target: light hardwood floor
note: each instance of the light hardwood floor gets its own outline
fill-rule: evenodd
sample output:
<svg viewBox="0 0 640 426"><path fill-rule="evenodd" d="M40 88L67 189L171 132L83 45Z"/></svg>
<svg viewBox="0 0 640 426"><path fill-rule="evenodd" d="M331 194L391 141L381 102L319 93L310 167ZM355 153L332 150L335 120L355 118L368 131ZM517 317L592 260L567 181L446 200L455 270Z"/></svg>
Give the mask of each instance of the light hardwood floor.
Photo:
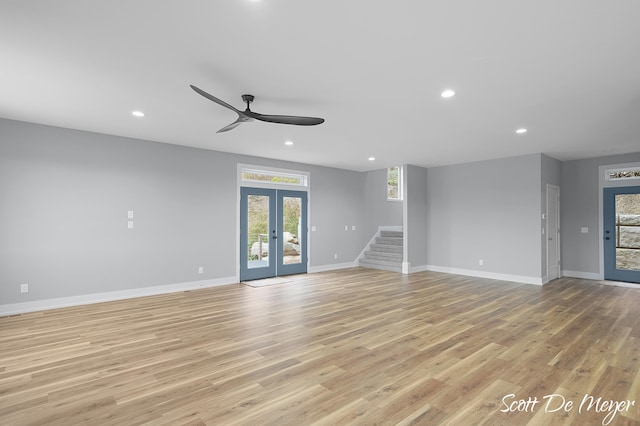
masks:
<svg viewBox="0 0 640 426"><path fill-rule="evenodd" d="M357 268L348 270L296 276L288 283L259 288L237 285L47 311L0 318L0 424L119 425L151 424L232 425L381 424L602 425L640 425L640 290L599 285L591 281L562 278L543 287L428 272L408 275ZM599 410L608 408L603 401L616 401L621 412L596 411L596 404L579 406L585 395L600 399ZM532 398L539 402L511 406L529 411L502 412L516 400ZM558 408L562 399L575 404L567 411ZM636 401L627 408L618 401Z"/></svg>

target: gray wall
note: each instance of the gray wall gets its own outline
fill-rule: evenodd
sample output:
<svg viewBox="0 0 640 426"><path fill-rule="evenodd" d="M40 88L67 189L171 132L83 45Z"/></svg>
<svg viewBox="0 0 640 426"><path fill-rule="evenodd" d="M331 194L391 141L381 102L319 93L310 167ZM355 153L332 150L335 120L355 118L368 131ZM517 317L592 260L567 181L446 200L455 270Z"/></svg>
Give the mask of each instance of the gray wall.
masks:
<svg viewBox="0 0 640 426"><path fill-rule="evenodd" d="M361 229L345 231L344 225L360 225L363 214L363 190L365 175L361 173L224 153L0 119L0 305L189 282L234 277L236 273L237 188L236 163L245 163L307 171L311 173L311 224L317 228L310 240L311 268L354 261L367 240ZM127 213L134 210L134 230L127 229ZM29 283L30 293L19 294L20 283ZM198 274L198 266L204 266L204 274Z"/></svg>
<svg viewBox="0 0 640 426"><path fill-rule="evenodd" d="M311 232L310 262L312 267L318 267L355 261L363 247L370 237L363 229L363 221L364 197L363 190L365 178L364 173L304 165L300 164L293 168L311 171L311 220L310 225L316 226L316 232ZM356 230L351 229L355 224ZM338 258L334 259L336 253Z"/></svg>
<svg viewBox="0 0 640 426"><path fill-rule="evenodd" d="M362 173L197 149L0 119L0 305L234 277L237 263L237 199L236 164L241 163L306 171L311 174L310 225L317 228L310 236L310 267L318 269L344 265L354 261L379 225L403 225L403 203L386 201L386 170ZM427 169L407 165L406 224L409 228L408 245L410 266L428 265L445 268L528 277L545 277L545 245L541 232L547 182L561 187L562 270L588 274L599 274L599 166L640 161L639 154L561 162L540 154ZM134 210L135 229L127 230L127 210ZM19 294L20 283L30 283L30 293ZM580 233L580 227L589 227L590 233ZM197 274L197 267L204 266L204 275Z"/></svg>
<svg viewBox="0 0 640 426"><path fill-rule="evenodd" d="M377 232L379 226L403 226L403 201L387 201L387 169L370 171L365 173L364 200L364 216L365 234L371 237Z"/></svg>
<svg viewBox="0 0 640 426"><path fill-rule="evenodd" d="M590 277L600 274L600 255L599 251L600 243L600 195L599 166L636 162L640 161L640 153L633 154L610 156L563 162L562 167L561 214L562 258L562 269L566 274ZM581 233L582 226L589 229L589 233Z"/></svg>
<svg viewBox="0 0 640 426"><path fill-rule="evenodd" d="M427 191L427 178L428 170L421 167L410 165L405 166L405 180L406 192L405 207L406 211L405 220L405 240L407 247L408 260L410 268L426 269L428 262L428 243L429 237L427 220L429 209Z"/></svg>
<svg viewBox="0 0 640 426"><path fill-rule="evenodd" d="M541 200L540 195L541 173L541 155L536 154L510 158L431 168L427 172L428 216L428 256L430 266L540 278L541 253L540 224ZM479 266L479 259L484 260L484 266Z"/></svg>

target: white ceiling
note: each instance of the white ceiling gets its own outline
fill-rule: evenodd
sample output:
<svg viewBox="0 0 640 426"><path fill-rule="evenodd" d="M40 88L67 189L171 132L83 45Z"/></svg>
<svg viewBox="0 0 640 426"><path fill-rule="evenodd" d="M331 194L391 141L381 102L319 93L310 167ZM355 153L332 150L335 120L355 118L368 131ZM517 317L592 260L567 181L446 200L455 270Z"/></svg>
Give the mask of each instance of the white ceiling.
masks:
<svg viewBox="0 0 640 426"><path fill-rule="evenodd" d="M396 0L317 0L134 0L1 0L0 5L0 117L189 146L357 170L368 170L409 163L425 167L541 152L563 160L640 151L640 0ZM191 83L243 110L242 93L256 95L252 110L261 113L325 117L326 123L308 128L252 121L221 135L215 132L238 116L190 90ZM457 91L450 100L439 96L446 87ZM131 117L131 111L140 109L147 114L142 120ZM530 130L522 136L514 133L521 126ZM283 145L290 138L294 146Z"/></svg>

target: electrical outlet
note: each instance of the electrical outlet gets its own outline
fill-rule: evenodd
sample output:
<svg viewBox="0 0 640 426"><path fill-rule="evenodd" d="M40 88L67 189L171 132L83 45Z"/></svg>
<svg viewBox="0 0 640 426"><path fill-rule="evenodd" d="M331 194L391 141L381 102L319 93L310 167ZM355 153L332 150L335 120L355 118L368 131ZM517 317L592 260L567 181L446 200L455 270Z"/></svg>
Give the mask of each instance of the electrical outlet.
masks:
<svg viewBox="0 0 640 426"><path fill-rule="evenodd" d="M131 210L129 211L128 212L128 219L133 219L134 217L134 212L135 211Z"/></svg>
<svg viewBox="0 0 640 426"><path fill-rule="evenodd" d="M134 227L134 222L132 221L128 221L128 229L133 229Z"/></svg>
<svg viewBox="0 0 640 426"><path fill-rule="evenodd" d="M484 263L483 259L481 259L478 261L480 266L483 266L484 264Z"/></svg>
<svg viewBox="0 0 640 426"><path fill-rule="evenodd" d="M199 274L203 274L204 270L204 269L202 266L198 268L198 272Z"/></svg>
<svg viewBox="0 0 640 426"><path fill-rule="evenodd" d="M23 293L28 293L29 291L28 284L26 283L22 284L20 284L20 292Z"/></svg>
<svg viewBox="0 0 640 426"><path fill-rule="evenodd" d="M334 259L338 259L338 255L336 252L334 255Z"/></svg>

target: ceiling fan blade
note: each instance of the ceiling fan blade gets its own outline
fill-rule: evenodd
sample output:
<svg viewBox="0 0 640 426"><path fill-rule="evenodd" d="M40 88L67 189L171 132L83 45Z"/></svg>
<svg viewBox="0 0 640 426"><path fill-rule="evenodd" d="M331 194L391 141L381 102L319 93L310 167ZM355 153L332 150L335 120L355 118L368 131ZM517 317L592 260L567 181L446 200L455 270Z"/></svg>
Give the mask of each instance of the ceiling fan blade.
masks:
<svg viewBox="0 0 640 426"><path fill-rule="evenodd" d="M233 129L239 125L244 122L251 121L253 121L251 119L247 119L246 117L239 116L239 118L234 122L220 129L215 133L218 133L225 132Z"/></svg>
<svg viewBox="0 0 640 426"><path fill-rule="evenodd" d="M298 116L278 115L267 115L256 113L252 111L247 110L243 112L247 116L257 120L268 122L284 124L307 126L322 124L325 120L323 118L309 117Z"/></svg>
<svg viewBox="0 0 640 426"><path fill-rule="evenodd" d="M244 113L231 105L219 99L197 87L193 85L189 85L195 92L208 99L222 106L232 110L240 115Z"/></svg>

